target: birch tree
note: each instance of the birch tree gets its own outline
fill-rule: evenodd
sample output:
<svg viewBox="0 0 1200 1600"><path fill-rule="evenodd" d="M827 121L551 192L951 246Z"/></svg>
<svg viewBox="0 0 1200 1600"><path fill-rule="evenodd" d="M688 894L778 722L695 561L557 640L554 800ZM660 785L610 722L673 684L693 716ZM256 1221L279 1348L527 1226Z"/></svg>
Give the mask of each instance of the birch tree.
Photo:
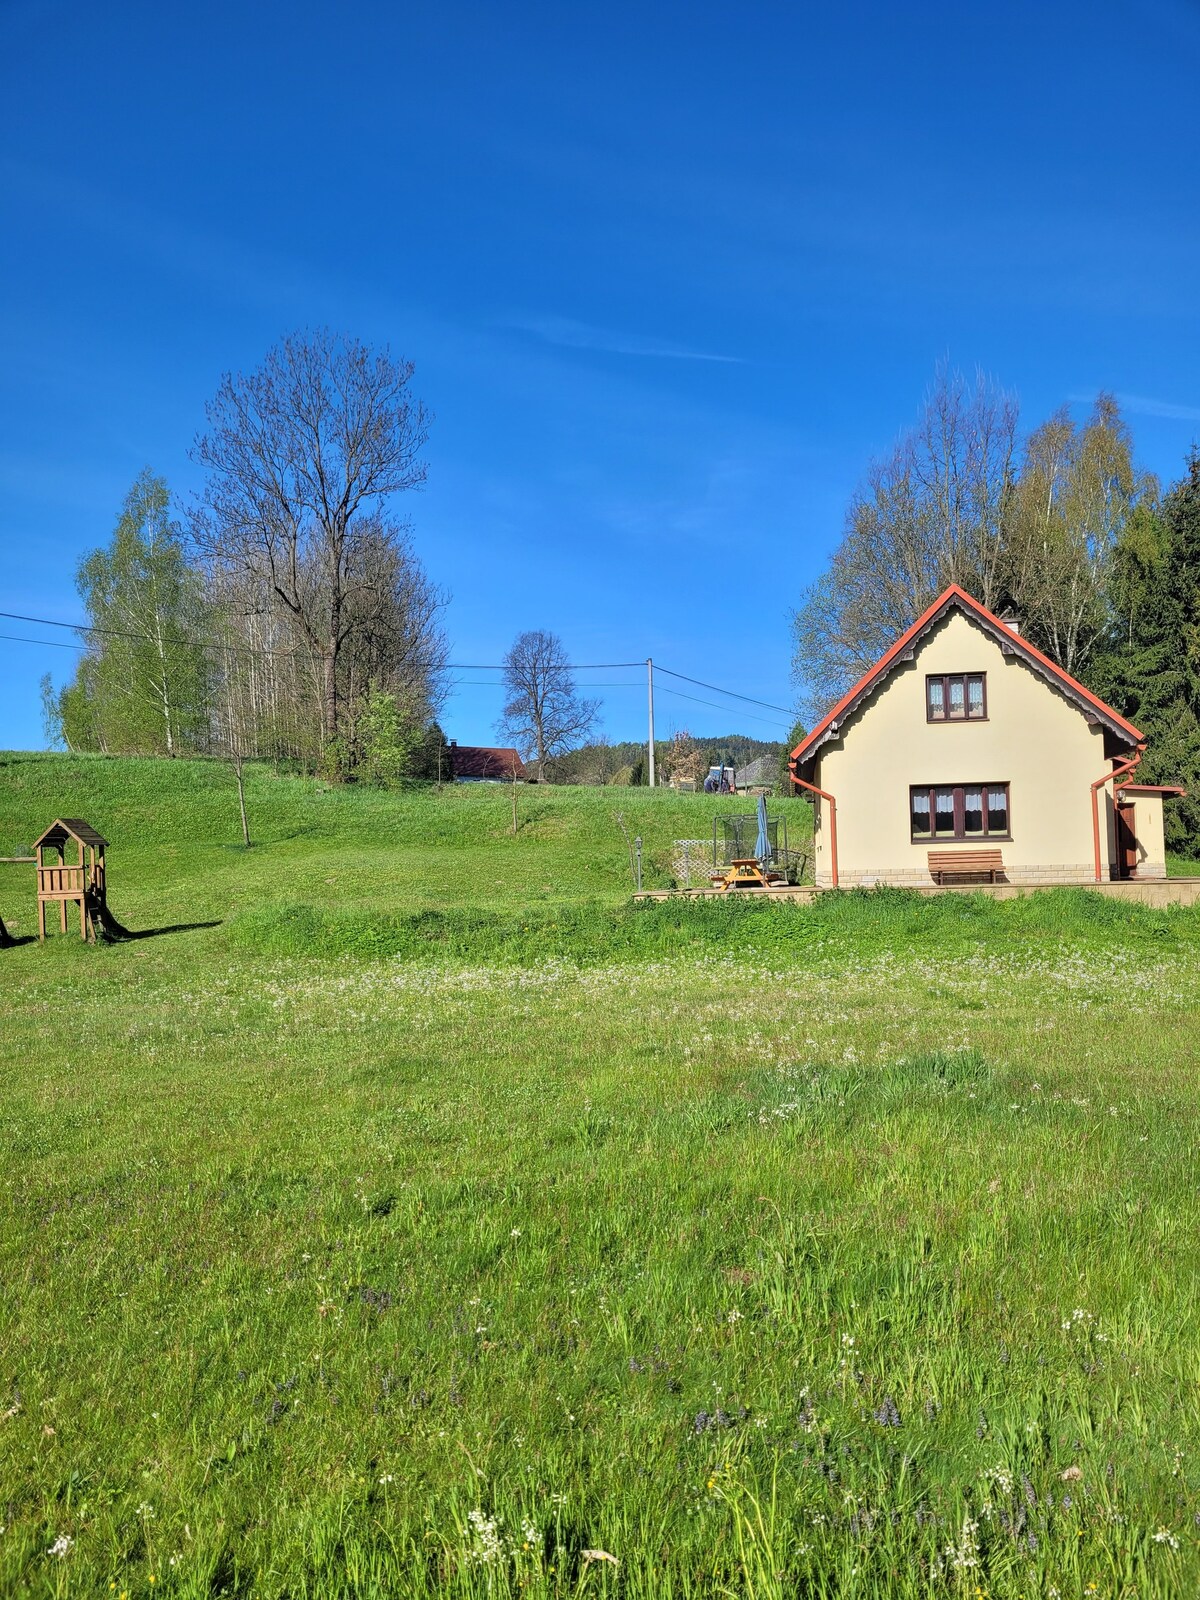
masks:
<svg viewBox="0 0 1200 1600"><path fill-rule="evenodd" d="M1032 432L1027 443L1020 474L1010 501L1004 574L1011 598L1021 616L1023 630L1070 674L1079 676L1108 630L1112 614L1109 587L1114 552L1133 511L1153 504L1158 488L1153 479L1135 468L1131 436L1113 396L1101 393L1086 424L1078 428L1064 407Z"/></svg>
<svg viewBox="0 0 1200 1600"><path fill-rule="evenodd" d="M83 635L86 647L73 680L60 695L58 707L63 737L71 748L174 756L194 750L204 734L207 672L205 656L206 613L200 580L188 565L179 526L170 519L170 497L166 482L146 468L129 490L110 543L89 553L80 564L76 582L90 625Z"/></svg>

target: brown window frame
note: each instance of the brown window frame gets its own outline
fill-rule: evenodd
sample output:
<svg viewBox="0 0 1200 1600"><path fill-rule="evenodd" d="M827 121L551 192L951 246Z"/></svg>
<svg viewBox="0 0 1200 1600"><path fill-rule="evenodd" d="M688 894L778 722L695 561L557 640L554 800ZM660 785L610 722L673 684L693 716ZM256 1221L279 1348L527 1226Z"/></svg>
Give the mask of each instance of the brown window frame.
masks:
<svg viewBox="0 0 1200 1600"><path fill-rule="evenodd" d="M927 674L925 680L926 718L928 723L943 724L988 721L987 672L962 672L945 674ZM951 681L960 681L962 685L964 713L962 717L952 717L949 713ZM978 678L981 682L982 694L982 708L979 714L972 716L969 709L968 679ZM930 685L934 682L941 682L943 715L935 716L932 712L930 697Z"/></svg>
<svg viewBox="0 0 1200 1600"><path fill-rule="evenodd" d="M1011 794L1009 781L1002 782L918 784L909 786L908 810L911 842L916 843L972 843L979 840L1012 840ZM952 791L954 808L954 832L939 834L934 826L936 815L936 797L939 791ZM964 791L979 789L982 799L983 828L980 832L965 832L965 808ZM1003 833L990 831L988 827L989 795L1001 789L1005 794L1007 827ZM924 792L929 800L930 832L918 833L913 828L913 797Z"/></svg>

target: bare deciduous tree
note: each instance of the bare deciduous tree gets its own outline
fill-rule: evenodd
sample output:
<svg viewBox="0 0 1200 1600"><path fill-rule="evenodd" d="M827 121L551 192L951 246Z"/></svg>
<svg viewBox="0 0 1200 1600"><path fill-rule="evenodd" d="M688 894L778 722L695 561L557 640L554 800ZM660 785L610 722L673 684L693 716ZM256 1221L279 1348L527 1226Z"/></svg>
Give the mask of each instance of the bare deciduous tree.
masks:
<svg viewBox="0 0 1200 1600"><path fill-rule="evenodd" d="M412 657L429 634L443 599L425 585L412 610L404 611L405 585L419 568L387 507L394 496L424 483L429 415L410 392L413 364L323 331L287 337L251 375L226 376L207 412L208 431L196 439L192 455L207 471L207 484L192 518L193 541L211 568L241 574L289 615L319 670L321 732L325 745L334 745L343 731L344 654L355 640L385 638Z"/></svg>
<svg viewBox="0 0 1200 1600"><path fill-rule="evenodd" d="M927 396L917 426L903 437L889 457L872 465L848 507L845 533L826 574L809 590L794 618L795 676L806 688L807 710L818 714L856 680L947 584L956 582L991 607L1002 595L1006 506L1011 490L1017 427L1017 403L980 373L972 386L942 365Z"/></svg>
<svg viewBox="0 0 1200 1600"><path fill-rule="evenodd" d="M548 761L586 739L594 727L600 702L579 696L565 650L557 635L541 630L521 633L504 657L504 682L508 697L497 728L517 742L523 753L535 760L539 781L545 781Z"/></svg>

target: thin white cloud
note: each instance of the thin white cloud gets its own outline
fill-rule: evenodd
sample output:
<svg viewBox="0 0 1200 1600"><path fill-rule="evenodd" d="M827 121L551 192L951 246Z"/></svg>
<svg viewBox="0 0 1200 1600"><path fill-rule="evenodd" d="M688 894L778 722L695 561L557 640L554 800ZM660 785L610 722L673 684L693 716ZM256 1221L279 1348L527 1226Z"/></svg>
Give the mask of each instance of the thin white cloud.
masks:
<svg viewBox="0 0 1200 1600"><path fill-rule="evenodd" d="M1141 396L1119 393L1117 399L1124 409L1139 414L1173 420L1200 422L1200 407L1184 405Z"/></svg>
<svg viewBox="0 0 1200 1600"><path fill-rule="evenodd" d="M1200 422L1200 406L1191 406L1133 394L1118 392L1115 397L1123 410L1134 414L1179 421ZM1085 394L1080 393L1069 396L1071 403L1089 404L1095 397L1093 393Z"/></svg>
<svg viewBox="0 0 1200 1600"><path fill-rule="evenodd" d="M547 343L562 347L639 357L734 364L741 364L741 358L694 349L655 339L603 329L568 318L546 316L509 319L507 325L517 330L531 334Z"/></svg>

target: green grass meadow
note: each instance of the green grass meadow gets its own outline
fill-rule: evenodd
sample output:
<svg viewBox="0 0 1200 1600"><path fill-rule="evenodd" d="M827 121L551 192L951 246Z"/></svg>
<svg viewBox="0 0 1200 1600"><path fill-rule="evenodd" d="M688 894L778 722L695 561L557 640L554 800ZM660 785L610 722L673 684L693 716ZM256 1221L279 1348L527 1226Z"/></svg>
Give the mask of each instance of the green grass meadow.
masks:
<svg viewBox="0 0 1200 1600"><path fill-rule="evenodd" d="M253 770L247 789L255 848L241 849L233 780L220 765L0 755L0 855L30 842L56 815L85 816L110 838L110 901L123 923L156 936L90 949L72 937L33 941L33 869L0 865L0 913L20 944L0 952L0 1526L0 1595L301 1599L342 1596L1175 1597L1200 1593L1200 1216L1197 1085L1200 917L1052 890L1018 901L880 892L822 896L814 905L674 901L633 906L625 827L645 840L647 883L666 882L673 838L703 838L728 801L647 791L520 789L517 835L506 788L386 795ZM807 807L788 802L793 838L809 829Z"/></svg>

